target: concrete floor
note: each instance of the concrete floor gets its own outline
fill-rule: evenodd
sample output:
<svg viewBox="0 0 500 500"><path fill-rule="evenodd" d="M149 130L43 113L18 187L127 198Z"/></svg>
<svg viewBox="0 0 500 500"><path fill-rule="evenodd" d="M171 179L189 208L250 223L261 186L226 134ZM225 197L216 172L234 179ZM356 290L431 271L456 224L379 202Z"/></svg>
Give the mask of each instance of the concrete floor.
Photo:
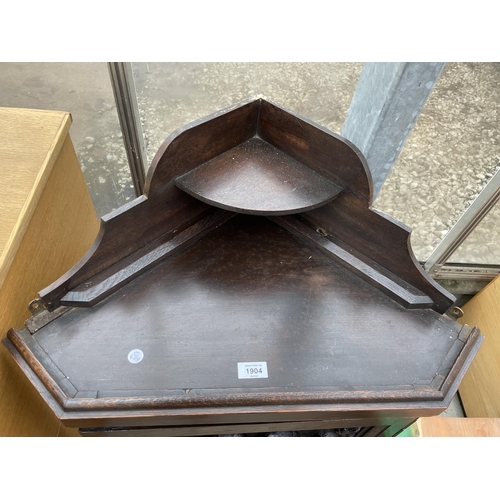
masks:
<svg viewBox="0 0 500 500"><path fill-rule="evenodd" d="M449 417L464 417L466 416L459 396L457 393L452 400L447 410L440 415L440 416Z"/></svg>
<svg viewBox="0 0 500 500"><path fill-rule="evenodd" d="M500 98L500 63L448 63L445 68L398 159L374 206L413 228L412 245L418 259L423 261L500 166L500 142L498 134ZM250 97L262 95L339 133L362 69L362 63L136 63L134 69L142 122L150 161L163 140L179 126ZM106 63L0 63L0 106L70 110L74 120L71 135L98 214L103 215L132 199L134 194L107 69ZM460 262L500 264L500 207L496 207L451 259Z"/></svg>

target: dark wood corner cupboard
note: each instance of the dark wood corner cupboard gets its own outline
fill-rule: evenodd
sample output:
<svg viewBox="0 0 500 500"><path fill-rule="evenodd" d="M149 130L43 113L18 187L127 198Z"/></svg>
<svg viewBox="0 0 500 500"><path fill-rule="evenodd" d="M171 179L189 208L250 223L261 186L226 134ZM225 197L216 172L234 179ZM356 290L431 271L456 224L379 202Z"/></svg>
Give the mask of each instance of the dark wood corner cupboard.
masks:
<svg viewBox="0 0 500 500"><path fill-rule="evenodd" d="M446 409L483 339L478 329L460 325L450 312L455 299L424 272L411 252L408 228L371 208L372 185L367 163L357 148L339 136L264 99L247 101L181 128L162 144L149 171L145 194L102 219L100 232L93 246L77 265L38 295L37 310L22 329L11 330L4 344L61 422L87 435L206 435L287 430L359 428L358 435L393 436L421 416L437 415Z"/></svg>

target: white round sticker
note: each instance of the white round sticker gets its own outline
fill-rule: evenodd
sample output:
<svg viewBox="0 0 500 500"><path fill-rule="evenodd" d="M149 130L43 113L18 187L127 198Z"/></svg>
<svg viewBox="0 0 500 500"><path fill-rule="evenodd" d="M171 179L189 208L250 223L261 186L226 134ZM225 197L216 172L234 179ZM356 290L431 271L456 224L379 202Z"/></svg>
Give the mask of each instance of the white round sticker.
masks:
<svg viewBox="0 0 500 500"><path fill-rule="evenodd" d="M128 355L128 361L131 363L135 364L141 362L144 356L143 351L139 349L135 349L131 351L130 351Z"/></svg>

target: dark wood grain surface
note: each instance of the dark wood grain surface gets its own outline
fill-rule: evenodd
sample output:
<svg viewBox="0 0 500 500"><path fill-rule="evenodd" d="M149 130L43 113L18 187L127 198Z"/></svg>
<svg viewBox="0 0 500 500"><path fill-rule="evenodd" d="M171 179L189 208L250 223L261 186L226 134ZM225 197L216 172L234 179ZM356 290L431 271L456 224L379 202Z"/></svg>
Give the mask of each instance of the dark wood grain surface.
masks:
<svg viewBox="0 0 500 500"><path fill-rule="evenodd" d="M403 417L415 419L421 416L432 416L443 412L447 406L441 401L413 401L394 403L377 401L352 403L309 404L250 406L203 406L199 407L143 409L137 408L118 412L116 408L94 411L74 408L70 411L65 411L36 374L14 346L10 340L4 338L3 342L15 360L48 404L68 427L112 427L137 426L186 426L222 424L287 422L341 420L363 419L369 422L376 421L387 425ZM87 398L96 398L97 394L87 394Z"/></svg>
<svg viewBox="0 0 500 500"><path fill-rule="evenodd" d="M101 410L92 410L88 408L74 408L64 411L42 382L43 378L36 374L8 339L4 339L4 343L16 361L49 405L65 424L71 427L106 427L121 428L128 426L202 426L218 424L242 424L259 423L266 425L270 423L289 422L362 419L368 422L374 419L380 424L385 423L377 434L395 424L401 429L417 417L437 415L445 410L456 388L449 386L448 392L443 394L440 400L408 401L399 400L396 393L393 401L369 400L352 403L340 402L332 399L333 403L313 404L273 404L272 400L263 406L219 406L215 405L179 408L170 408L166 406L148 409L134 408L124 411L112 406ZM464 338L465 346L448 377L453 380L453 384L458 385L474 356L483 337L474 329L467 338ZM87 401L100 401L96 392L76 394L82 398L96 398ZM459 368L458 374L454 368ZM350 391L354 394L358 391Z"/></svg>
<svg viewBox="0 0 500 500"><path fill-rule="evenodd" d="M194 197L211 205L241 213L263 215L282 215L303 212L323 205L333 200L343 189L283 152L259 138L255 137L243 143L176 179L176 185Z"/></svg>
<svg viewBox="0 0 500 500"><path fill-rule="evenodd" d="M224 153L251 138L255 135L262 100L257 99L240 103L223 110L214 113L202 119L193 122L179 129L170 135L160 147L153 160L147 175L145 193L150 198L164 193L167 186L177 177Z"/></svg>
<svg viewBox="0 0 500 500"><path fill-rule="evenodd" d="M349 190L362 200L367 207L371 203L373 192L371 174L365 159L355 145L331 131L273 103L262 100L257 132L258 136L340 186Z"/></svg>
<svg viewBox="0 0 500 500"><path fill-rule="evenodd" d="M346 250L321 234L293 217L274 217L272 220L295 235L310 242L327 255L342 264L348 269L407 308L428 308L435 305L430 298L399 278L399 277L380 266L366 257L362 260L355 255L352 249Z"/></svg>
<svg viewBox="0 0 500 500"><path fill-rule="evenodd" d="M223 223L236 214L221 210L216 210L183 231L170 237L165 242L160 241L149 250L148 245L134 254L114 265L67 293L60 301L63 306L75 305L85 307L90 307L94 305L163 260L181 251L218 225Z"/></svg>
<svg viewBox="0 0 500 500"><path fill-rule="evenodd" d="M411 230L399 222L382 213L367 208L363 202L350 193L344 191L332 203L303 214L302 218L310 223L313 228L321 228L327 237L331 236L340 242L345 242L347 246L354 248L361 259L365 256L378 264L428 296L433 300L435 310L443 314L457 299L431 278L423 269L416 259L411 248L410 234Z"/></svg>
<svg viewBox="0 0 500 500"><path fill-rule="evenodd" d="M417 385L429 384L461 329L457 323L430 310L407 310L343 267L266 219L239 215L213 231L184 253L176 255L92 309L73 310L35 333L36 340L78 389L114 394L124 391L147 391L240 388L296 391L301 388L332 387L339 389L388 388L412 389ZM238 379L236 367L242 361L268 361L269 379ZM137 348L144 352L144 360L135 366L127 361L128 352Z"/></svg>

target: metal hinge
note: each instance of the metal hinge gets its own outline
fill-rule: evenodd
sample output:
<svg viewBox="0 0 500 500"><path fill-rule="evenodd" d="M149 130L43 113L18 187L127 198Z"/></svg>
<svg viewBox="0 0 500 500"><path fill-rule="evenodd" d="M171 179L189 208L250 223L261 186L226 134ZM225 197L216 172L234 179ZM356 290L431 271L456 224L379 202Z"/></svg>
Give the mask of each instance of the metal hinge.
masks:
<svg viewBox="0 0 500 500"><path fill-rule="evenodd" d="M33 316L37 315L47 310L43 302L40 298L38 298L33 300L29 303L28 308Z"/></svg>
<svg viewBox="0 0 500 500"><path fill-rule="evenodd" d="M464 314L463 310L459 307L455 306L453 306L447 310L445 314L452 318L456 320L462 317Z"/></svg>

